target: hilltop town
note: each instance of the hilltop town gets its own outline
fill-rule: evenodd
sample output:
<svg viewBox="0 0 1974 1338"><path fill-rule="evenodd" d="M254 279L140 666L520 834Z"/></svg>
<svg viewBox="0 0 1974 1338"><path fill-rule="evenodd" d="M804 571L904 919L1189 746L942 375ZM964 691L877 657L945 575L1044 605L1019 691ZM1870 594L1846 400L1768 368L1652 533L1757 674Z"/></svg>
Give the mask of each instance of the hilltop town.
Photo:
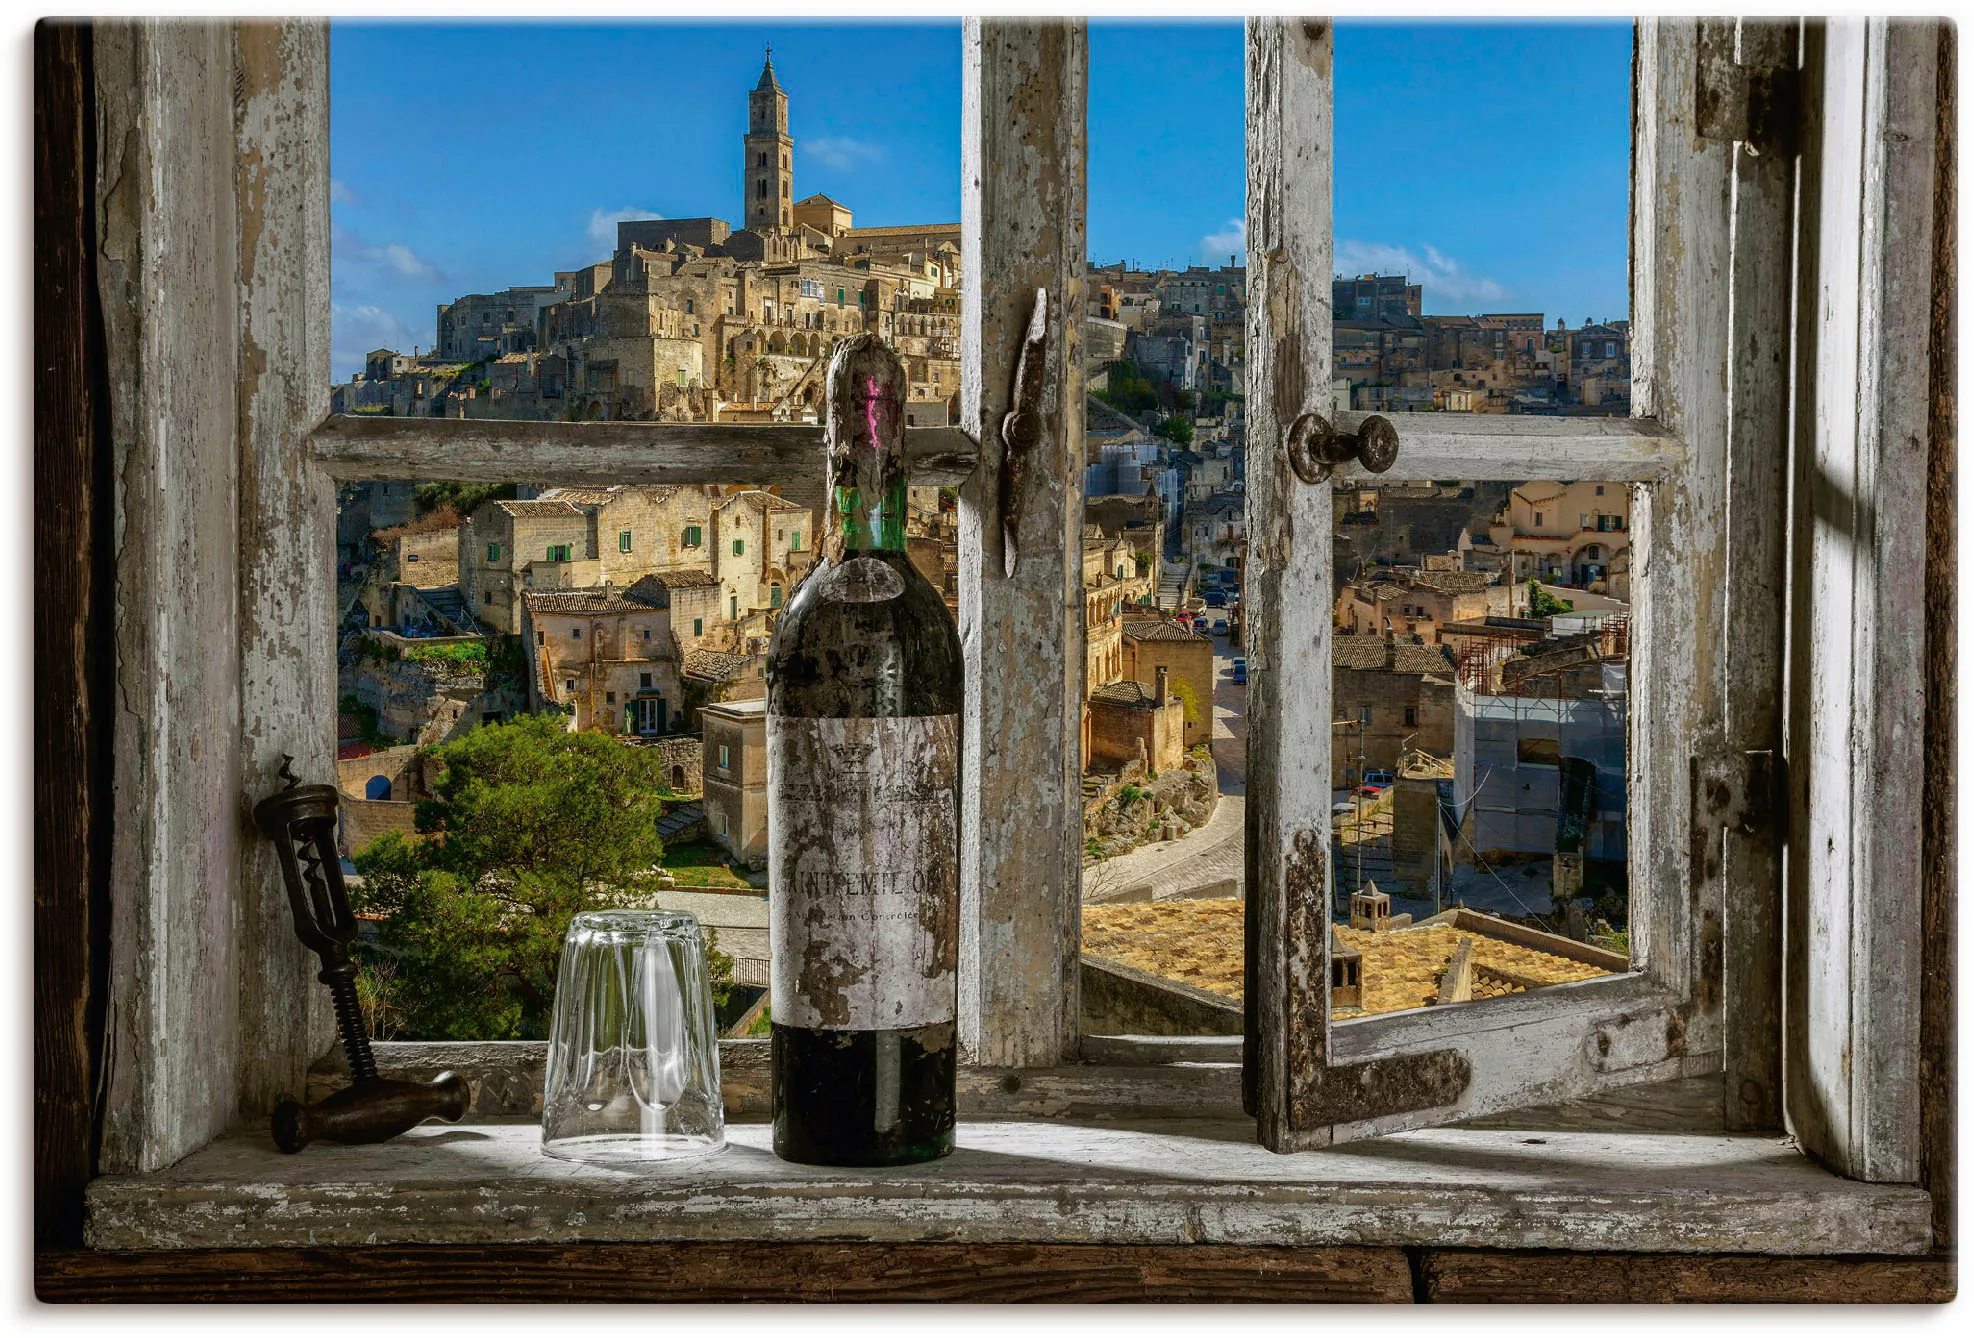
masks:
<svg viewBox="0 0 1974 1338"><path fill-rule="evenodd" d="M781 606L815 561L824 502L818 477L803 487L385 483L344 487L338 529L340 743L349 852L387 830L409 831L424 784L419 751L489 724L544 711L659 755L677 801L667 834L714 849L739 877L761 881L767 833L761 662ZM1519 484L1382 479L1336 486L1332 773L1338 908L1365 889L1423 917L1458 901L1538 917L1579 902L1573 921L1624 924L1624 755L1632 500L1627 486L1538 480ZM741 217L623 220L610 256L541 284L463 295L437 308L431 346L377 350L331 397L335 413L549 421L816 422L830 349L851 333L879 334L906 364L910 425L947 426L958 414L961 252L958 222L857 228L851 206L819 193L797 198L788 98L770 58L746 98ZM1084 592L1086 896L1092 903L1239 895L1245 735L1246 269L1231 263L1174 270L1093 263L1087 271ZM1534 312L1423 316L1424 290L1399 274L1335 278L1333 407L1384 413L1625 414L1631 352L1626 321L1585 321L1573 328ZM913 488L908 543L913 561L958 609L958 503L951 489Z"/></svg>

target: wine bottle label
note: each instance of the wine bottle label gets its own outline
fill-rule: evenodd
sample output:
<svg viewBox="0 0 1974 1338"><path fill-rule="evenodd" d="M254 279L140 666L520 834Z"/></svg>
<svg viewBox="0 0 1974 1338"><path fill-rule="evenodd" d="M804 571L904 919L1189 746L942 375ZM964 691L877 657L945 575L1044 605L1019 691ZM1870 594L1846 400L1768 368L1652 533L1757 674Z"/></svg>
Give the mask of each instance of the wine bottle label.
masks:
<svg viewBox="0 0 1974 1338"><path fill-rule="evenodd" d="M827 719L769 716L767 722L772 1013L778 1023L816 1029L861 1031L912 1028L956 1020L958 793L958 716Z"/></svg>

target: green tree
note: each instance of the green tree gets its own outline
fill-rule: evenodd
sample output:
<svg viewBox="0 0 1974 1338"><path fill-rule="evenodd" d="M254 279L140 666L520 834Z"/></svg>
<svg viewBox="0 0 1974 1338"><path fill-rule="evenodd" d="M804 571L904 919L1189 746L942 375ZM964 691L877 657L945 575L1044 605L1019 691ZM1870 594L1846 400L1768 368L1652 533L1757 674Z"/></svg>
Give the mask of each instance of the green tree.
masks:
<svg viewBox="0 0 1974 1338"><path fill-rule="evenodd" d="M1573 603L1550 594L1542 588L1538 580L1532 577L1528 583L1530 606L1530 616L1534 618L1542 618L1573 611Z"/></svg>
<svg viewBox="0 0 1974 1338"><path fill-rule="evenodd" d="M631 748L600 732L569 733L553 716L524 716L510 723L482 727L425 754L431 797L416 808L417 841L389 832L353 857L365 881L358 909L382 917L375 954L391 962L389 993L406 1036L423 1040L536 1038L545 1033L563 936L579 910L623 903L659 865L663 850L654 825L667 795L656 750Z"/></svg>
<svg viewBox="0 0 1974 1338"><path fill-rule="evenodd" d="M1105 387L1097 392L1099 399L1126 413L1136 413L1156 407L1160 401L1156 388L1137 365L1125 359L1106 364L1103 370L1107 375Z"/></svg>
<svg viewBox="0 0 1974 1338"><path fill-rule="evenodd" d="M418 484L413 495L421 517L447 506L462 517L469 517L478 506L489 500L512 500L516 495L516 485L509 483L466 483L451 481Z"/></svg>
<svg viewBox="0 0 1974 1338"><path fill-rule="evenodd" d="M1153 429L1154 434L1182 446L1190 445L1194 436L1192 419L1180 413L1167 414Z"/></svg>

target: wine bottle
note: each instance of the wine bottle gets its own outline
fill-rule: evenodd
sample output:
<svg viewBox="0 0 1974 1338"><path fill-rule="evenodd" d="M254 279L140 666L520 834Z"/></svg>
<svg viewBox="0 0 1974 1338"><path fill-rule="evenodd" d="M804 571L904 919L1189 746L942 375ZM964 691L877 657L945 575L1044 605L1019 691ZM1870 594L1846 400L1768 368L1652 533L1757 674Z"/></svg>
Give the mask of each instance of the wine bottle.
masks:
<svg viewBox="0 0 1974 1338"><path fill-rule="evenodd" d="M789 1161L830 1165L886 1165L934 1159L952 1151L956 1069L959 714L963 687L962 653L952 613L905 552L907 474L902 447L906 376L896 356L873 335L857 335L839 346L828 367L825 399L829 518L823 555L780 612L766 662L771 980L771 1098L774 1152Z"/></svg>

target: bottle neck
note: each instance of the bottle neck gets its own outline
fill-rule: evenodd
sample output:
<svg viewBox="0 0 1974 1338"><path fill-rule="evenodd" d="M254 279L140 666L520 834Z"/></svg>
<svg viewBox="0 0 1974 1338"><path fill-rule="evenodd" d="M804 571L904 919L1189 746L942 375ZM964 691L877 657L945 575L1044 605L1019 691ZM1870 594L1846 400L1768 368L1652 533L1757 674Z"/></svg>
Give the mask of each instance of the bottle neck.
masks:
<svg viewBox="0 0 1974 1338"><path fill-rule="evenodd" d="M893 482L876 488L837 486L832 489L833 528L845 552L891 551L902 552L906 549L907 487L902 469L880 472L872 469L864 477L876 478L889 474Z"/></svg>

